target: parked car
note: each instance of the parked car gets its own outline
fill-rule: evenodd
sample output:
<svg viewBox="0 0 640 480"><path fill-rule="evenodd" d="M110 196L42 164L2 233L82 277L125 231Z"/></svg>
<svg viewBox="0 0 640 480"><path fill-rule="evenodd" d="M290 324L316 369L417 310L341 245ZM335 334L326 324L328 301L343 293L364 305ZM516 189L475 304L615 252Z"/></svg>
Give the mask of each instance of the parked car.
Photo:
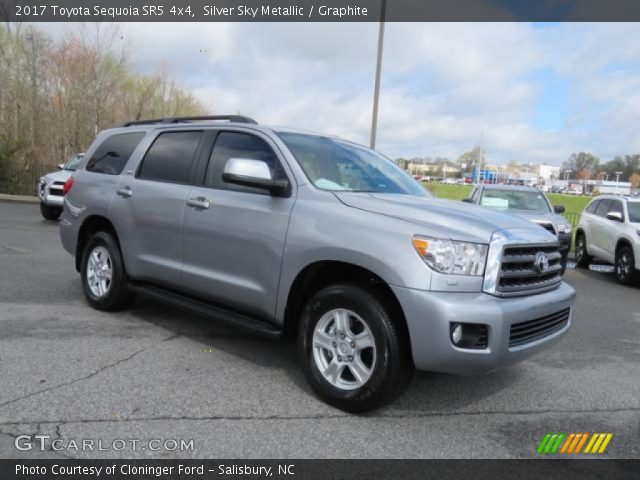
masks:
<svg viewBox="0 0 640 480"><path fill-rule="evenodd" d="M578 267L587 267L594 257L599 258L614 265L617 279L621 284L630 284L640 280L640 198L628 196L602 195L592 200L585 209L581 216L576 232L575 249L576 262Z"/></svg>
<svg viewBox="0 0 640 480"><path fill-rule="evenodd" d="M69 179L84 157L84 153L78 153L71 158L67 163L58 165L58 170L45 175L39 179L38 189L37 189L40 200L40 210L43 217L48 220L57 220L62 212L63 199L64 193L63 189L65 182Z"/></svg>
<svg viewBox="0 0 640 480"><path fill-rule="evenodd" d="M561 215L566 209L560 205L553 207L542 191L535 187L511 185L479 185L472 189L470 196L462 201L512 213L535 223L557 236L560 246L560 250L562 257L562 274L565 271L571 244L571 226L565 217Z"/></svg>
<svg viewBox="0 0 640 480"><path fill-rule="evenodd" d="M572 324L576 291L561 280L559 243L554 235L515 216L436 199L389 159L370 149L336 138L262 126L244 116L211 116L131 122L100 133L87 152L85 161L71 179L59 227L63 247L74 256L88 304L103 311L125 308L134 293L145 294L270 338L296 337L300 361L311 388L327 403L348 411L368 411L392 400L405 390L414 369L466 374L484 372L518 362L558 342Z"/></svg>

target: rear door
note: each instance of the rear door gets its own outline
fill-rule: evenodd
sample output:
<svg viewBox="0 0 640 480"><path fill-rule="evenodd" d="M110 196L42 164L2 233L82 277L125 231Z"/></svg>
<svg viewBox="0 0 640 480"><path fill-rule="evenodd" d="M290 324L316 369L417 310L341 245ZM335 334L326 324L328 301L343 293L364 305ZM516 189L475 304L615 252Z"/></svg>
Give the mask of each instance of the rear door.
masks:
<svg viewBox="0 0 640 480"><path fill-rule="evenodd" d="M191 188L188 197L188 204L184 217L184 258L183 275L184 289L211 302L223 304L266 319L272 319L274 315L284 246L290 215L295 199L295 184L289 197L271 196L268 191L226 183L222 178L223 169L230 158L240 158L260 160L267 162L273 177L285 176L292 182L293 177L276 146L267 136L257 132L222 130L215 133L214 145L209 155L204 155L199 177L200 185Z"/></svg>
<svg viewBox="0 0 640 480"><path fill-rule="evenodd" d="M194 172L195 160L203 138L203 130L180 130L176 131L161 131L154 139L135 170L126 172L123 176L112 205L112 217L119 220L118 230L126 255L128 273L134 279L147 281L164 286L177 288L181 287L182 247L182 223L186 202Z"/></svg>

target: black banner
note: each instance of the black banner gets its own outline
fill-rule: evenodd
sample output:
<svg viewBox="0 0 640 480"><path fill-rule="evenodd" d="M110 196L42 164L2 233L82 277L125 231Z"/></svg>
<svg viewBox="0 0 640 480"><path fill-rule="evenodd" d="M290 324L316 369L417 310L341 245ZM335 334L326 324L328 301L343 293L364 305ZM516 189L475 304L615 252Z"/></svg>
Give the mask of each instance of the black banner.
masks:
<svg viewBox="0 0 640 480"><path fill-rule="evenodd" d="M204 480L224 478L320 479L359 479L363 480L392 479L410 480L415 479L457 479L471 478L478 480L502 478L517 479L540 478L585 479L600 478L634 480L640 470L640 460L23 460L0 460L0 479L5 480L21 479L25 480L106 479L153 480L157 479Z"/></svg>
<svg viewBox="0 0 640 480"><path fill-rule="evenodd" d="M0 0L0 16L3 21L39 22L216 22L377 22L383 17L388 22L447 22L451 21L472 22L532 21L537 22L567 21L576 22L609 21L640 22L640 2L633 0L550 0L531 1L511 0L90 0Z"/></svg>

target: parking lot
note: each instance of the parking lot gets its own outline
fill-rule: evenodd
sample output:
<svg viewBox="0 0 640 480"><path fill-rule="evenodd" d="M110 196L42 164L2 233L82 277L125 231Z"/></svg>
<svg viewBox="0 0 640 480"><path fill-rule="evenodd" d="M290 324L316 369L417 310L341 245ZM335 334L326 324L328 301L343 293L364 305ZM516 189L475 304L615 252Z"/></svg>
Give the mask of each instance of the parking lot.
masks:
<svg viewBox="0 0 640 480"><path fill-rule="evenodd" d="M640 288L619 286L611 274L569 269L565 279L579 292L573 329L557 347L514 367L475 378L418 372L406 395L388 408L363 416L348 415L325 405L312 394L298 368L293 344L254 339L204 319L139 298L129 311L113 314L94 311L85 304L73 260L61 247L56 224L42 219L36 204L0 203L0 458L43 458L42 451L17 451L14 444L15 435L42 433L67 442L93 438L111 446L114 439L193 439L193 450L48 451L48 457L98 458L209 457L244 458L404 458L535 457L537 445L547 432L612 432L614 436L606 452L606 457L633 458L640 456Z"/></svg>

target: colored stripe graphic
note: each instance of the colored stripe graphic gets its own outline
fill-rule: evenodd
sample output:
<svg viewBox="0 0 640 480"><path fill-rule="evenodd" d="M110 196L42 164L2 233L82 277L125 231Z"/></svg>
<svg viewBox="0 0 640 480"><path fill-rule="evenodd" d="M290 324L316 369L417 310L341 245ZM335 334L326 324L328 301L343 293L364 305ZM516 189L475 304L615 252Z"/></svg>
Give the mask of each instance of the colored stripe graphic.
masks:
<svg viewBox="0 0 640 480"><path fill-rule="evenodd" d="M559 433L551 432L546 434L540 443L537 449L537 453L546 455L558 453L563 454L577 454L581 453L590 454L600 454L604 453L613 436L612 433L566 433ZM583 452L585 444L586 446Z"/></svg>

